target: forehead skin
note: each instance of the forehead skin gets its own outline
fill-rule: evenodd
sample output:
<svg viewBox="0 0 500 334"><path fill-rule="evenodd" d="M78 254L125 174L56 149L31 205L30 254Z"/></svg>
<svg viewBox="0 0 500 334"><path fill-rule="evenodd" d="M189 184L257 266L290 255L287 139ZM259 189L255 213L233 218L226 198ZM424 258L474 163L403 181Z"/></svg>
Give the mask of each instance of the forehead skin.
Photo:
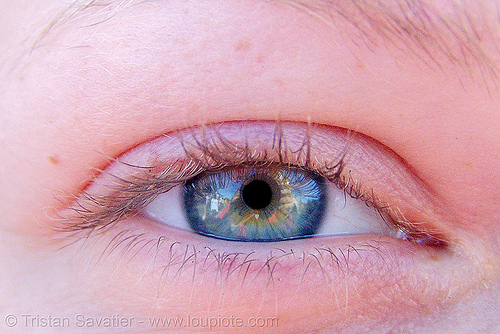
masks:
<svg viewBox="0 0 500 334"><path fill-rule="evenodd" d="M3 1L0 5L0 55L0 193L3 231L35 235L44 233L49 221L46 214L62 206L53 194L60 192L78 193L91 180L95 167L104 167L108 157L116 157L137 145L166 133L193 125L231 120L272 120L312 122L355 130L374 138L396 152L426 184L449 220L444 225L448 232L458 239L467 232L469 246L482 261L490 263L487 274L492 277L491 287L497 287L500 217L500 96L494 70L500 60L495 51L499 45L497 23L487 14L497 11L471 7L469 12L488 64L473 59L479 53L463 51L469 61L453 63L444 53L431 50L411 52L402 40L383 39L371 31L372 42L365 43L358 28L346 21L328 21L323 14L315 15L301 6L269 1L165 1L94 6L74 13L58 1ZM453 12L448 1L437 1L436 10L452 20ZM459 50L466 47L456 42L448 46Z"/></svg>

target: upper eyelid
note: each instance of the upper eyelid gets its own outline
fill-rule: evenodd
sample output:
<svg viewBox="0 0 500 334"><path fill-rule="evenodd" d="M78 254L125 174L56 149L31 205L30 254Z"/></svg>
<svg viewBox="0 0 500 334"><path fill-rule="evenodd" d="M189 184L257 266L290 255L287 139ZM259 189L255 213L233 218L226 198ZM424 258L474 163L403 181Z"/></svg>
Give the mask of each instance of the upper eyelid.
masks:
<svg viewBox="0 0 500 334"><path fill-rule="evenodd" d="M309 168L336 182L341 182L340 187L349 187L349 193L353 196L368 196L364 200L369 201L392 221L420 238L425 239L427 233L422 225L415 229L411 222L395 207L388 205L391 201L382 201L372 192L363 188L355 181L361 177L351 178L351 172L355 173L356 159L377 161L383 158L388 161L379 161L373 168L380 168L379 164L391 162L388 156L376 157L378 148L376 143L368 144L361 134L354 134L341 129L308 124L288 122L231 122L180 131L143 144L120 157L105 170L76 201L69 212L61 215L63 221L59 225L62 230L73 231L84 229L101 229L112 225L117 221L139 211L159 194L208 169L219 170L232 164L266 165L272 161ZM245 131L256 135L251 131L262 131L258 133L266 138L274 138L272 143L266 143L270 148L273 144L277 150L249 152L245 142L248 138ZM411 190L413 182L401 163L392 161L393 165L387 173L394 172L400 183L403 178ZM329 145L336 146L337 157L318 157L319 151L312 146L318 143L322 146ZM428 226L429 236L437 241L444 240L437 230ZM174 151L181 152L192 157L183 160L175 157ZM329 132L329 138L315 137L312 132ZM288 150L293 151L301 148L304 154L291 154L281 157ZM224 136L230 134L243 136L245 140L228 139ZM348 164L349 171L341 176L344 161ZM229 152L217 155L217 150L223 150L224 146ZM310 161L306 159L311 150L314 151ZM238 155L238 150L233 147L238 142L241 148ZM185 147L189 141L194 148ZM422 190L414 190L415 197ZM419 212L420 216L425 218L425 212ZM323 166L325 161L330 162L329 166ZM358 159L351 153L357 151ZM408 212L408 207L404 207L403 212ZM353 147L360 144L362 149ZM204 157L197 161L196 156ZM287 128L285 132L281 132L283 127ZM414 200L408 195L404 198ZM420 206L428 208L420 202ZM365 150L375 150L370 153ZM200 155L200 151L206 152Z"/></svg>

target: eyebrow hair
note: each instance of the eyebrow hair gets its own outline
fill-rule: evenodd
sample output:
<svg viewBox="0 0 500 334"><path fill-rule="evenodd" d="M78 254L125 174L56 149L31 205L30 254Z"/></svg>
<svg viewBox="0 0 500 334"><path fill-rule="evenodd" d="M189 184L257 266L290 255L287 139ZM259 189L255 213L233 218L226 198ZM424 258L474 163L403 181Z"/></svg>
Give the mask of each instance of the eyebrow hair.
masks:
<svg viewBox="0 0 500 334"><path fill-rule="evenodd" d="M486 8L481 8L481 1L473 1L480 11L480 17L474 17L464 2L447 1L451 10L446 14L428 0L264 0L268 2L291 6L320 20L340 33L345 32L347 26L349 34L343 34L356 45L364 45L374 52L381 41L406 53L410 52L433 69L443 70L446 61L450 64L459 66L469 72L473 78L476 74L472 67L477 67L484 81L491 81L496 87L498 67L485 47L486 41L493 42L498 38L499 25L493 30L492 23L485 20ZM41 30L33 45L32 50L39 46L51 31L66 25L68 21L77 20L81 18L92 19L85 26L97 25L111 19L121 11L148 1L144 0L72 0L70 5ZM500 8L496 8L499 17ZM494 46L494 51L498 53L498 49Z"/></svg>
<svg viewBox="0 0 500 334"><path fill-rule="evenodd" d="M357 32L357 36L348 36L358 45L362 43L373 51L381 40L403 51L409 51L429 66L434 66L441 70L444 68L443 60L470 71L472 66L477 65L484 80L490 79L496 87L498 68L491 55L486 51L485 41L494 42L499 36L493 31L499 31L500 25L493 29L492 22L485 22L487 9L481 6L481 1L475 2L481 17L474 17L463 1L455 2L451 0L447 1L450 11L445 13L427 0L284 0L276 1L296 8L317 18L338 31L342 31L341 24L346 24L351 27ZM498 16L500 9L495 8Z"/></svg>

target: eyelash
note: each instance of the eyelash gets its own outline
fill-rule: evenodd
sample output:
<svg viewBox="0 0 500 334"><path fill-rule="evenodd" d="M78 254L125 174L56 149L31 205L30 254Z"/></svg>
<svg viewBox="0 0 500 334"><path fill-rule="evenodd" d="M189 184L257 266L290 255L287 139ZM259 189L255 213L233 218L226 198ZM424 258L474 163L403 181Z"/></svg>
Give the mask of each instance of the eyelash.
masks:
<svg viewBox="0 0 500 334"><path fill-rule="evenodd" d="M237 145L216 130L210 130L203 126L200 139L196 134L197 128L191 128L191 137L194 143L190 147L186 142L181 142L186 158L169 165L159 164L155 166L141 166L129 164L115 158L110 161L125 165L135 171L127 179L100 169L95 169L98 173L107 175L114 180L114 186L109 186L110 194L96 196L84 190L81 196L73 197L73 204L68 212L59 215L57 230L73 234L82 231L88 231L88 236L94 232L103 232L124 218L136 215L159 194L166 192L205 171L218 172L231 167L265 167L276 163L268 158L277 153L279 165L309 169L323 177L344 191L344 195L364 201L366 205L375 209L388 225L397 230L397 238L444 249L448 243L436 232L426 230L406 219L399 209L379 200L373 189L366 189L359 181L352 178L350 171L345 171L344 158L348 147L328 165L314 166L310 154L310 146L309 125L299 149L295 151L289 150L284 139L281 123L277 122L270 150L264 150L259 152L250 150L248 143L243 147ZM291 163L290 154L295 155L296 164ZM348 136L351 140L357 133L349 131Z"/></svg>

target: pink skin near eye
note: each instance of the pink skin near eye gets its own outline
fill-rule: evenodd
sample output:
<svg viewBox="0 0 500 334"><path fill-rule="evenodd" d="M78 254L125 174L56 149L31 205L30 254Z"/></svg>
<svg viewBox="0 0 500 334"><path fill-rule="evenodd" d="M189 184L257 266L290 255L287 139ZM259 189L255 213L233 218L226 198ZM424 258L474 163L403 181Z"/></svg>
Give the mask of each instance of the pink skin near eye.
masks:
<svg viewBox="0 0 500 334"><path fill-rule="evenodd" d="M18 332L27 329L21 314L71 318L69 332L82 331L73 321L76 314L99 317L117 315L141 318L165 316L279 317L276 332L381 331L440 331L495 330L498 301L498 244L500 183L500 140L499 91L476 64L465 69L436 56L442 65L439 71L425 64L425 55L408 52L404 45L376 41L372 48L351 42L353 27L339 23L335 28L298 9L276 3L255 1L148 2L114 11L91 6L45 34L44 23L64 9L57 3L51 6L33 1L28 4L3 2L0 6L3 64L0 70L0 205L1 219L0 265L2 269L1 318L11 314L19 317ZM161 226L139 217L125 219L108 231L59 249L73 239L54 231L50 214L64 208L60 193L79 194L111 157L118 157L139 144L193 125L234 121L276 120L318 124L355 130L382 143L408 162L412 175L422 180L434 200L427 209L436 229L446 236L453 248L439 250L388 237L360 236L299 240L278 244L243 244L212 240ZM498 42L497 24L488 25L477 9L471 9L469 19L474 21L488 53ZM43 40L32 51L23 43L31 32ZM159 331L136 323L132 331ZM214 332L235 332L235 328L218 327ZM102 332L128 329L93 328ZM489 52L494 66L499 58ZM268 328L251 328L256 331L269 332ZM442 8L453 8L441 1Z"/></svg>

